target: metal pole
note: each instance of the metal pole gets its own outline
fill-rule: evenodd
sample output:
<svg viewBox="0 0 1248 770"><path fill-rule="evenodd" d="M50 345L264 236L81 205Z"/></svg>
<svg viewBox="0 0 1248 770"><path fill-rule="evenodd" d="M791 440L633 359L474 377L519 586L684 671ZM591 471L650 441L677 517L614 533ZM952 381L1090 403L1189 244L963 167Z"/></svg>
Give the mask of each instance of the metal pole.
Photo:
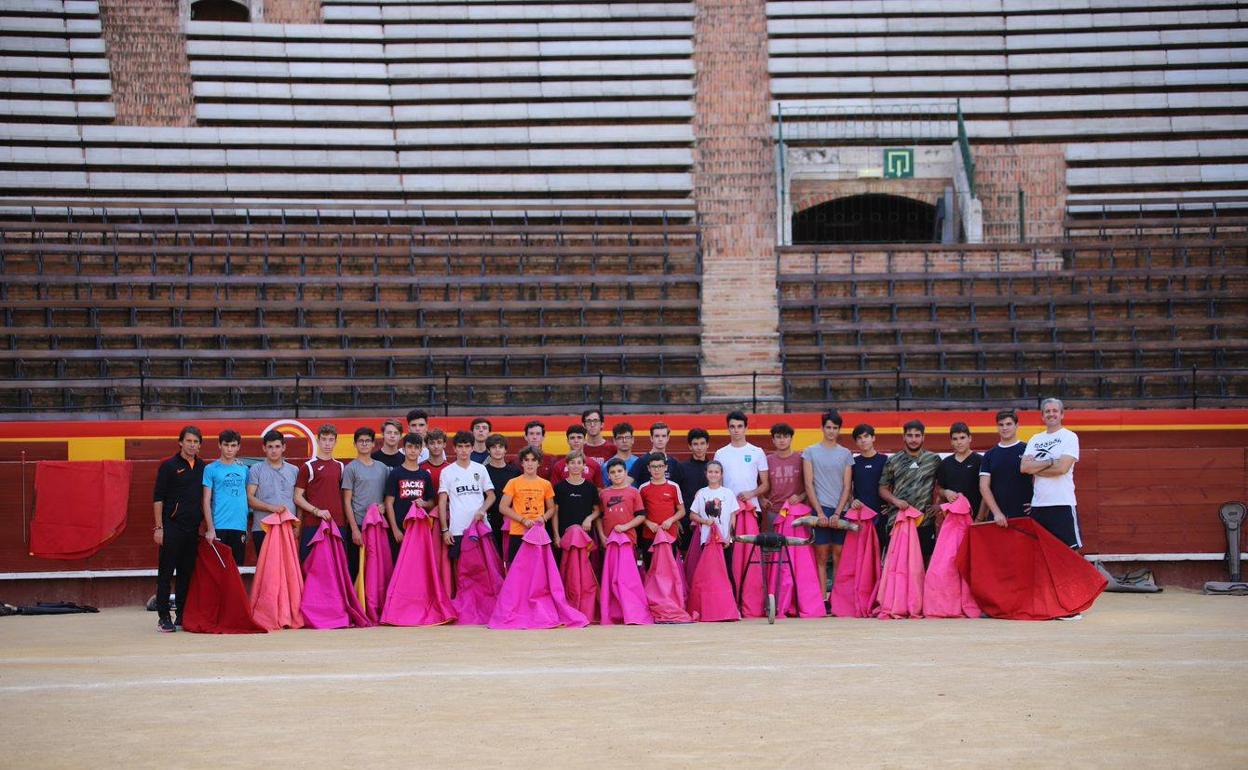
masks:
<svg viewBox="0 0 1248 770"><path fill-rule="evenodd" d="M139 378L140 382L139 387L139 397L140 419L141 421L145 419L145 376L143 372L140 372Z"/></svg>
<svg viewBox="0 0 1248 770"><path fill-rule="evenodd" d="M449 416L449 372L444 372L443 404L444 406L444 416Z"/></svg>
<svg viewBox="0 0 1248 770"><path fill-rule="evenodd" d="M758 413L757 384L758 372L755 370L752 374L752 413Z"/></svg>
<svg viewBox="0 0 1248 770"><path fill-rule="evenodd" d="M1192 408L1196 410L1198 397L1197 390L1197 366L1191 366L1191 386Z"/></svg>
<svg viewBox="0 0 1248 770"><path fill-rule="evenodd" d="M600 418L603 416L604 402L604 373L600 370L598 373L598 393L597 404Z"/></svg>
<svg viewBox="0 0 1248 770"><path fill-rule="evenodd" d="M1025 193L1023 189L1019 188L1017 193L1018 201L1018 209L1019 239L1020 243L1026 241L1025 214Z"/></svg>
<svg viewBox="0 0 1248 770"><path fill-rule="evenodd" d="M902 381L901 376L901 371L898 366L895 370L895 411L900 412L900 401L901 385Z"/></svg>
<svg viewBox="0 0 1248 770"><path fill-rule="evenodd" d="M300 391L300 374L296 373L295 375L294 396L294 414L296 419L299 419L301 402Z"/></svg>
<svg viewBox="0 0 1248 770"><path fill-rule="evenodd" d="M1041 370L1037 369L1036 372L1036 395L1037 409L1039 410L1042 402L1041 385Z"/></svg>

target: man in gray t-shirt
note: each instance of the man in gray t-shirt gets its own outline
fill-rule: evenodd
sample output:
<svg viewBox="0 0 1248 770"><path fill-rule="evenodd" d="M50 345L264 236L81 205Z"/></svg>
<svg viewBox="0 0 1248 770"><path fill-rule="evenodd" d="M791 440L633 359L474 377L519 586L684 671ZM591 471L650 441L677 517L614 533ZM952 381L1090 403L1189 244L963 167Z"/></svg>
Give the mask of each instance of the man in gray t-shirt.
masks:
<svg viewBox="0 0 1248 770"><path fill-rule="evenodd" d="M297 476L297 468L284 460L285 438L277 431L271 431L263 437L266 459L251 466L248 471L246 488L251 515L251 532L257 558L264 538L260 520L283 507L297 516L293 498L294 488Z"/></svg>
<svg viewBox="0 0 1248 770"><path fill-rule="evenodd" d="M374 504L382 506L385 486L390 467L384 463L375 460L368 464L357 458L346 465L342 478L341 485L342 490L351 490L350 507L357 526L362 526L369 507Z"/></svg>
<svg viewBox="0 0 1248 770"><path fill-rule="evenodd" d="M827 591L827 569L829 556L832 561L833 575L845 537L845 531L826 525L831 518L841 516L848 505L851 475L854 462L852 452L837 443L842 422L840 414L833 410L822 415L822 441L807 448L802 453L803 467L808 503L820 520L820 526L813 527L815 557L822 590Z"/></svg>

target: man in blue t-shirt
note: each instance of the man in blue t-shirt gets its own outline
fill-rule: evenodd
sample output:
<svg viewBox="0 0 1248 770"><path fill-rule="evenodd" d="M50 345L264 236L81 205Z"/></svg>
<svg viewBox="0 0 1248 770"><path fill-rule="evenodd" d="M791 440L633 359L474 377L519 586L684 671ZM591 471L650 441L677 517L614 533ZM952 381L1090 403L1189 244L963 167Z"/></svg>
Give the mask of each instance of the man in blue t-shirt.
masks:
<svg viewBox="0 0 1248 770"><path fill-rule="evenodd" d="M206 524L205 537L210 540L218 539L230 547L237 565L241 568L244 560L249 508L246 487L249 468L236 459L241 443L241 435L236 431L228 429L219 434L220 459L207 465L203 472L203 512Z"/></svg>
<svg viewBox="0 0 1248 770"><path fill-rule="evenodd" d="M1017 439L1018 418L1014 409L1005 409L997 412L996 419L1000 439L998 445L990 449L984 454L979 473L979 484L984 503L976 519L984 522L990 514L999 526L1007 526L1007 519L1021 517L1028 514L1032 497L1033 476L1021 473L1020 464L1027 444Z"/></svg>
<svg viewBox="0 0 1248 770"><path fill-rule="evenodd" d="M875 450L874 445L876 436L874 427L864 423L856 426L851 434L860 452L855 458L851 474L853 489L853 507L865 506L880 513L884 504L879 495L879 484L888 456ZM886 517L882 513L874 518L878 538L882 548L886 548L889 535Z"/></svg>

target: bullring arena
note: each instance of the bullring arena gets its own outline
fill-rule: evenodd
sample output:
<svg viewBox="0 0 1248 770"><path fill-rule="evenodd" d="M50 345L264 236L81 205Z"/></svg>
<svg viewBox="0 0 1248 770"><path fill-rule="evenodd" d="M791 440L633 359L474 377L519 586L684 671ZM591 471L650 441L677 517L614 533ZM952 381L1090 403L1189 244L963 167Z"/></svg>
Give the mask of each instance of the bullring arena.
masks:
<svg viewBox="0 0 1248 770"><path fill-rule="evenodd" d="M0 0L0 682L2 767L409 766L1056 766L1243 767L1248 760L1243 704L1248 616L1236 514L1248 500L1248 9L1224 0L656 0ZM447 603L468 597L463 511L440 519L436 473L456 463L455 436L484 420L502 449L487 474L521 475L529 446L562 511L546 524L517 487L482 518L517 534L478 549L486 575L490 607L634 602L631 624L509 630L451 621ZM640 509L602 463L592 553L540 543L567 525L566 455L611 456L622 436ZM790 530L794 613L769 623L738 564L750 523ZM376 477L368 515L314 474L358 465L360 430L373 432L386 482L441 432L446 464L413 458L392 527ZM256 503L204 470L234 443L249 485L277 441L297 496L256 486ZM627 541L666 521L665 477L682 491L672 573ZM694 522L710 459L722 452L726 497L766 507ZM573 552L604 589L591 595L534 566ZM810 501L801 471L828 517L855 523L838 551L817 506L804 530L783 512ZM155 588L199 551L189 603ZM872 451L914 463L872 477ZM420 624L394 608L413 594L429 602ZM773 453L790 475L739 469ZM819 457L843 458L850 485L835 480ZM268 634L217 633L232 623L264 625ZM197 426L198 457L185 454L186 425Z"/></svg>

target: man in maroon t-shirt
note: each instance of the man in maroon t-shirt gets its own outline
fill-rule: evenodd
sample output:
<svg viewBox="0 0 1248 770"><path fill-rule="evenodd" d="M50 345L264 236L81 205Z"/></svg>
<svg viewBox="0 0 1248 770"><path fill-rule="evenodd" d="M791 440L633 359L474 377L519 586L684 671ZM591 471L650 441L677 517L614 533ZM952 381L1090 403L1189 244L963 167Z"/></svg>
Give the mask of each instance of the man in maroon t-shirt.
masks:
<svg viewBox="0 0 1248 770"><path fill-rule="evenodd" d="M544 452L542 446L544 442L545 430L544 424L537 420L531 420L524 426L524 436L527 444L539 453L539 466L536 475L551 482L555 457ZM513 457L513 464L520 469L520 463L518 458Z"/></svg>
<svg viewBox="0 0 1248 770"><path fill-rule="evenodd" d="M776 451L767 455L767 459L770 487L768 495L760 502L772 521L787 503L804 503L806 495L802 455L792 450L794 429L786 423L777 423L771 427L771 437Z"/></svg>
<svg viewBox="0 0 1248 770"><path fill-rule="evenodd" d="M299 467L294 490L294 502L301 514L301 559L306 558L310 547L310 542L322 520L329 521L339 527L349 551L354 545L345 517L342 501L341 482L345 465L332 457L337 438L336 428L331 424L325 424L318 429L316 454Z"/></svg>
<svg viewBox="0 0 1248 770"><path fill-rule="evenodd" d="M582 412L581 423L586 429L585 443L581 449L587 458L592 458L602 464L617 454L617 448L614 443L603 436L604 418L602 412L596 408L591 408ZM603 486L602 482L597 486Z"/></svg>
<svg viewBox="0 0 1248 770"><path fill-rule="evenodd" d="M580 451L583 455L586 436L586 428L580 424L567 427L566 435L570 451ZM597 488L603 486L603 479L600 461L585 456L585 468L583 477ZM567 461L564 457L554 463L549 480L553 486L568 478Z"/></svg>

